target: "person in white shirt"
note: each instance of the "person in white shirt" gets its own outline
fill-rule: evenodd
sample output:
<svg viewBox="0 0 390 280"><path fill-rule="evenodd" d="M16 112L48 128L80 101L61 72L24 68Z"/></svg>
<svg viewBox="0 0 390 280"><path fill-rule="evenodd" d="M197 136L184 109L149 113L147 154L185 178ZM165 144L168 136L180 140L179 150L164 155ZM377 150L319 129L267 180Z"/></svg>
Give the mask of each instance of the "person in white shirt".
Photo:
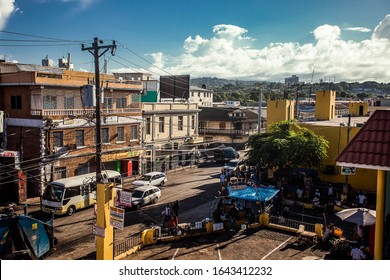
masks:
<svg viewBox="0 0 390 280"><path fill-rule="evenodd" d="M367 197L361 192L359 192L359 194L357 198L358 202L358 206L360 207L364 207L365 206Z"/></svg>

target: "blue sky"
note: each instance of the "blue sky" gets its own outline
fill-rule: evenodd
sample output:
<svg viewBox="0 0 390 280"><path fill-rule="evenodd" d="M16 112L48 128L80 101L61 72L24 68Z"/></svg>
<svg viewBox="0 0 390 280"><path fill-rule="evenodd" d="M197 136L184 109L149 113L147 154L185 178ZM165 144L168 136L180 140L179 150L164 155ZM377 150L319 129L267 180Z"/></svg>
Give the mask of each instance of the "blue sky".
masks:
<svg viewBox="0 0 390 280"><path fill-rule="evenodd" d="M151 72L154 76L173 74L190 74L192 78L208 76L221 78L251 80L284 81L285 76L298 75L303 81L310 82L314 68L314 81L321 79L336 81L356 81L375 80L379 82L389 82L390 72L390 0L332 0L324 1L302 0L291 1L286 0L150 0L0 0L0 56L5 56L6 60L37 64L47 55L56 62L69 52L76 70L93 71L93 57L89 52L81 51L81 41L89 45L96 36L107 44L117 40L118 48L114 57L107 55L109 71ZM73 42L41 42L44 37L68 40Z"/></svg>

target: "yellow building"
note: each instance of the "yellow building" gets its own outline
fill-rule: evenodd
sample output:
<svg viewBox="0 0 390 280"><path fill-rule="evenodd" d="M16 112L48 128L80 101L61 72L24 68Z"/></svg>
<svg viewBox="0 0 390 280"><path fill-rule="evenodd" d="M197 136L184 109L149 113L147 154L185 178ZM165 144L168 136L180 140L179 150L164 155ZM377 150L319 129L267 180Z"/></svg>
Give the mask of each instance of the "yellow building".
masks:
<svg viewBox="0 0 390 280"><path fill-rule="evenodd" d="M295 102L292 100L268 100L267 103L267 132L271 124L285 120L293 120L294 118L294 110Z"/></svg>
<svg viewBox="0 0 390 280"><path fill-rule="evenodd" d="M328 157L323 160L319 174L321 180L334 183L349 183L354 190L360 190L368 192L375 192L376 182L376 172L372 170L357 168L355 175L341 175L341 167L336 166L335 159L338 155L346 146L349 140L355 136L369 117L358 116L360 111L365 116L367 113L367 102L351 102L348 107L352 109L350 123L348 127L349 117L335 117L336 91L318 91L316 94L316 104L315 113L316 121L300 122L299 125L309 129L319 135L323 136L329 143ZM285 120L293 119L294 100L271 100L267 102L267 129L274 123Z"/></svg>

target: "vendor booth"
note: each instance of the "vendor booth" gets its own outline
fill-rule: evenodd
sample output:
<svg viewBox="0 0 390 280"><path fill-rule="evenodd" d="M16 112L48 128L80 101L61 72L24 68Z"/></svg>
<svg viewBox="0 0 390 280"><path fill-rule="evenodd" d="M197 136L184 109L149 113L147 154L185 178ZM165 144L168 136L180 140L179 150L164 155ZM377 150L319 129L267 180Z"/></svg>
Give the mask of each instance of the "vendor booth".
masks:
<svg viewBox="0 0 390 280"><path fill-rule="evenodd" d="M242 184L229 186L227 188L228 192L228 196L220 197L217 206L214 211L213 218L215 223L222 222L226 222L231 220L231 210L234 206L238 208L237 225L246 224L251 224L258 221L258 214L267 211L272 205L273 198L278 194L279 190L273 187L254 187L250 185Z"/></svg>

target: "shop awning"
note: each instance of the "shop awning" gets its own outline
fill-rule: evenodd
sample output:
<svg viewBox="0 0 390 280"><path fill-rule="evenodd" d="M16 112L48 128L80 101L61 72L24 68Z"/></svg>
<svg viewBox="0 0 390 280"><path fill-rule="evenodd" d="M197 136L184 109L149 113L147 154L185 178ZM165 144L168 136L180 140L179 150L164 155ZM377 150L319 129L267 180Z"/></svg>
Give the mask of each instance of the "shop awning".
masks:
<svg viewBox="0 0 390 280"><path fill-rule="evenodd" d="M235 185L233 186L228 186L229 196L229 197L248 201L262 202L266 202L272 199L279 191L280 190L272 187L260 187L256 188L251 186L243 185Z"/></svg>

